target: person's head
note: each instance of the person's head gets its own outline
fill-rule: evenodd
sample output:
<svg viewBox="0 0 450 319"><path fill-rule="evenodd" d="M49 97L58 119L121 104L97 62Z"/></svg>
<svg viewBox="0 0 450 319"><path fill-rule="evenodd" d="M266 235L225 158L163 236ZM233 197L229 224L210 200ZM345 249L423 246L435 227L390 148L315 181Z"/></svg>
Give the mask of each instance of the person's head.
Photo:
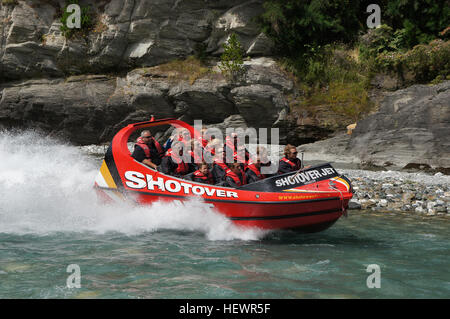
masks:
<svg viewBox="0 0 450 319"><path fill-rule="evenodd" d="M208 164L206 162L202 162L199 166L199 170L202 174L206 175L208 172Z"/></svg>
<svg viewBox="0 0 450 319"><path fill-rule="evenodd" d="M267 150L266 148L262 146L258 146L257 149L257 155L259 163L259 164L264 163L268 163L269 161L268 157Z"/></svg>
<svg viewBox="0 0 450 319"><path fill-rule="evenodd" d="M290 160L292 160L296 158L298 153L296 147L290 144L286 145L284 152L285 157Z"/></svg>
<svg viewBox="0 0 450 319"><path fill-rule="evenodd" d="M149 130L145 130L141 132L141 138L143 139L144 143L150 143L152 139L152 135L150 131Z"/></svg>
<svg viewBox="0 0 450 319"><path fill-rule="evenodd" d="M258 155L252 156L252 163L258 168L260 168L261 164L261 162L259 154Z"/></svg>
<svg viewBox="0 0 450 319"><path fill-rule="evenodd" d="M240 168L240 163L239 163L233 162L235 163L231 163L229 166L230 170L235 173L238 174L236 173L240 173L241 169Z"/></svg>

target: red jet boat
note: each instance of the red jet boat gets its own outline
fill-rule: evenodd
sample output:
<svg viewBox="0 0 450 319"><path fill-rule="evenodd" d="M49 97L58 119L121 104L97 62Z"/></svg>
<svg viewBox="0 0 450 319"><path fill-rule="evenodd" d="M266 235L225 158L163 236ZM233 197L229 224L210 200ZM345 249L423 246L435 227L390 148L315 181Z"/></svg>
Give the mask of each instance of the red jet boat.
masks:
<svg viewBox="0 0 450 319"><path fill-rule="evenodd" d="M200 196L204 201L238 225L266 229L297 229L307 232L315 232L323 230L334 224L346 211L349 201L352 197L352 187L350 182L345 176L341 175L329 164L315 166L295 172L270 177L257 182L234 188L199 183L164 174L133 159L127 144L131 134L137 130L169 125L179 128L185 128L195 137L202 136L193 127L179 120L173 119L163 119L131 124L120 130L114 137L106 153L98 175L95 181L95 188L100 198L105 201L131 200L139 204L151 204L157 201L183 201Z"/></svg>

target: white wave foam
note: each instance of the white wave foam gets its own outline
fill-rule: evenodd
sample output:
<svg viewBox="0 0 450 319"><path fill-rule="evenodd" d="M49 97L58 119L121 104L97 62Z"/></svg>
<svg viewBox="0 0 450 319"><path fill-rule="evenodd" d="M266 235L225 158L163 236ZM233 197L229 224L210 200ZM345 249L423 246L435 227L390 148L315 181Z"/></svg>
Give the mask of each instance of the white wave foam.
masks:
<svg viewBox="0 0 450 319"><path fill-rule="evenodd" d="M267 233L256 229L245 229L238 227L222 215L207 206L199 200L188 201L182 205L175 203L156 203L150 207L139 207L129 203L120 203L112 205L103 205L98 202L92 186L100 165L99 161L84 153L77 147L61 143L33 132L14 133L2 131L0 135L0 232L5 233L31 234L44 235L56 232L82 232L89 231L100 233L111 231L132 235L164 229L197 231L203 233L210 240L257 240Z"/></svg>

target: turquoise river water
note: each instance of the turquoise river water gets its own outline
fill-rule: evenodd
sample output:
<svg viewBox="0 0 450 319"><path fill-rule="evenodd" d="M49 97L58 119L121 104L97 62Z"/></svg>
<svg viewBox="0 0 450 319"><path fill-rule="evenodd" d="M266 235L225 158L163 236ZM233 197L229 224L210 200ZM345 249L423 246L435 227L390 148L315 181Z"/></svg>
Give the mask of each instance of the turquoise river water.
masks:
<svg viewBox="0 0 450 319"><path fill-rule="evenodd" d="M70 145L55 141L30 132L17 134L0 132L0 298L450 298L450 274L448 270L450 258L450 219L446 217L425 218L401 213L396 214L379 212L351 211L328 230L314 234L303 234L291 231L266 232L240 229L216 212L195 200L183 206L172 204L158 204L149 208L135 207L125 203L112 206L103 206L97 203L92 185L101 162L99 158ZM374 272L366 269L372 264L379 265L380 288L368 288L367 280ZM66 286L74 271L68 271L68 265L78 265L80 288Z"/></svg>

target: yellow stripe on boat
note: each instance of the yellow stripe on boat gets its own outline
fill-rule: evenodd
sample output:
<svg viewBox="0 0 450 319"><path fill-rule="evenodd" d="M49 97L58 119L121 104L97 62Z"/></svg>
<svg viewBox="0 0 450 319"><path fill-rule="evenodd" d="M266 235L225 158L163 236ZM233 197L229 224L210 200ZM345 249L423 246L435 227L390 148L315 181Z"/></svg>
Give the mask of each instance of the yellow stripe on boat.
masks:
<svg viewBox="0 0 450 319"><path fill-rule="evenodd" d="M293 188L293 189L282 190L285 192L294 192L311 193L329 193L330 191L331 190L321 191L306 189L297 189Z"/></svg>
<svg viewBox="0 0 450 319"><path fill-rule="evenodd" d="M334 179L334 180L343 184L346 186L348 192L350 190L350 186L347 181L339 177L337 178Z"/></svg>
<svg viewBox="0 0 450 319"><path fill-rule="evenodd" d="M100 169L100 172L105 181L109 188L117 188L116 184L115 183L109 170L105 161L104 160Z"/></svg>

